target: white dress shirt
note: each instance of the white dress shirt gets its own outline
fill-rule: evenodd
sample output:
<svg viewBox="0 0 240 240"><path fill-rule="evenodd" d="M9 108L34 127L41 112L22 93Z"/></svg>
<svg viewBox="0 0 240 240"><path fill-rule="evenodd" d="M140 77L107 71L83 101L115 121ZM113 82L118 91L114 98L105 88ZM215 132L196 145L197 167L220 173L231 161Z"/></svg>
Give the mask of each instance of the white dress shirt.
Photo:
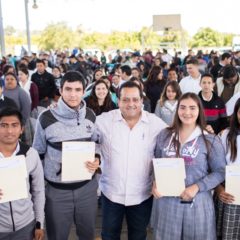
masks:
<svg viewBox="0 0 240 240"><path fill-rule="evenodd" d="M124 118L123 118L119 109L117 109L101 115L97 117L96 124L97 132L99 139L102 158L102 174L100 180L100 189L107 198L113 202L127 206L139 204L151 196L152 178L153 180L152 161L156 142L156 138L160 131L167 126L164 122L153 114L143 111L139 120L135 126L131 129L129 127Z"/></svg>
<svg viewBox="0 0 240 240"><path fill-rule="evenodd" d="M190 92L197 94L201 91L200 81L201 77L201 73L198 78L194 78L190 76L188 76L182 79L179 84L180 88L181 88L182 94Z"/></svg>

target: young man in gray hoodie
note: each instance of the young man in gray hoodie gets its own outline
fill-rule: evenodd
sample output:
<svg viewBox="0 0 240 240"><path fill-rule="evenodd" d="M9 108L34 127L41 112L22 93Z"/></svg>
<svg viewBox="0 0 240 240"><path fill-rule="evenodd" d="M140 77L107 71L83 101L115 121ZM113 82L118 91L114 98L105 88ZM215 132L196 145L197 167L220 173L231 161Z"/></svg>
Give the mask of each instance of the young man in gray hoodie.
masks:
<svg viewBox="0 0 240 240"><path fill-rule="evenodd" d="M18 239L19 240L32 240L33 238L36 240L43 240L44 236L44 205L45 201L44 186L44 181L42 165L37 152L32 148L19 141L19 138L23 131L22 118L21 114L16 108L6 108L1 110L0 115L0 159L17 155L26 155L26 164L28 176L27 180L28 198L8 202L0 203L0 240ZM4 189L1 190L1 185L0 187L0 199L4 197Z"/></svg>
<svg viewBox="0 0 240 240"><path fill-rule="evenodd" d="M45 209L46 219L46 224L48 239L53 240L67 240L73 221L76 226L76 231L79 239L84 240L90 240L94 239L95 224L97 204L97 181L94 174L92 179L87 181L61 182L62 146L62 142L67 141L91 141L95 126L95 116L92 110L86 107L86 103L81 99L84 93L85 85L82 75L75 71L68 71L61 80L60 92L61 96L56 107L43 112L38 118L33 145L40 155L43 160L45 180L47 181L46 192L46 205ZM87 162L86 165L90 172L94 172L99 166L100 159L96 157L94 162Z"/></svg>

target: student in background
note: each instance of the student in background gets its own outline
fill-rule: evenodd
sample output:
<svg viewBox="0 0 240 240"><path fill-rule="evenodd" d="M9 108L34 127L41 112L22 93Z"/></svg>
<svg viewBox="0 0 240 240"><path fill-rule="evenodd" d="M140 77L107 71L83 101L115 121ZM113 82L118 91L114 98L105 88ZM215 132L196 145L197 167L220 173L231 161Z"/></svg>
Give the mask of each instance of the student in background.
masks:
<svg viewBox="0 0 240 240"><path fill-rule="evenodd" d="M231 240L240 239L240 206L233 204L234 196L230 195L229 193L225 192L224 184L220 184L216 189L215 193L217 197L216 200L216 207L217 229L217 235L218 239L227 240ZM240 145L240 100L239 98L235 105L234 111L232 117L231 115L230 127L223 131L221 135L221 139L226 153L226 159L227 165L240 165L240 151L239 153Z"/></svg>
<svg viewBox="0 0 240 240"><path fill-rule="evenodd" d="M228 126L228 124L225 105L223 101L213 90L215 83L212 75L207 73L207 74L202 75L200 82L200 85L202 89L198 95L200 98L203 106L207 124L211 126L215 134L217 134Z"/></svg>
<svg viewBox="0 0 240 240"><path fill-rule="evenodd" d="M181 91L178 82L174 81L171 81L166 84L166 85L161 96L161 97L157 103L155 110L155 114L163 120L166 124L170 126L172 124L176 110L177 105L178 101L181 96Z"/></svg>
<svg viewBox="0 0 240 240"><path fill-rule="evenodd" d="M87 107L91 108L97 116L98 115L99 115L103 112L107 112L111 110L116 109L117 107L113 101L112 101L110 93L108 86L104 80L98 80L98 81L94 83L90 96L86 97L84 100L86 101Z"/></svg>

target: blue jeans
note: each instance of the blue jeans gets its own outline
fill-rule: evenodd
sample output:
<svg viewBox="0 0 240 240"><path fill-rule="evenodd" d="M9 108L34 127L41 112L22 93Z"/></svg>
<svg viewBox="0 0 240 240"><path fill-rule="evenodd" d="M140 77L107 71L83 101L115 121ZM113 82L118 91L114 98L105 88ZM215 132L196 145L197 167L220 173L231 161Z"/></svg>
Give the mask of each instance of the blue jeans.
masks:
<svg viewBox="0 0 240 240"><path fill-rule="evenodd" d="M151 197L140 204L131 206L127 206L110 201L109 199L102 194L102 240L120 240L123 219L125 214L126 218L128 231L128 240L145 240L147 236L147 227L150 219L153 199Z"/></svg>

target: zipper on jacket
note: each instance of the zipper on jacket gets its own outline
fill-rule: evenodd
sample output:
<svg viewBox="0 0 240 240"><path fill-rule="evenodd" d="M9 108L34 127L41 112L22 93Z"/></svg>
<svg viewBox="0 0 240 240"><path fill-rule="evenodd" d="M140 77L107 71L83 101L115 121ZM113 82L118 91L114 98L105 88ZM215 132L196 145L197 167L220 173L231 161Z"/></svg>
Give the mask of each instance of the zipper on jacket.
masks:
<svg viewBox="0 0 240 240"><path fill-rule="evenodd" d="M13 228L13 232L15 232L15 225L13 216L12 203L10 202L9 201L10 209L11 216Z"/></svg>
<svg viewBox="0 0 240 240"><path fill-rule="evenodd" d="M80 125L80 121L79 118L80 120L79 112L80 111L76 111L77 121L77 125Z"/></svg>

